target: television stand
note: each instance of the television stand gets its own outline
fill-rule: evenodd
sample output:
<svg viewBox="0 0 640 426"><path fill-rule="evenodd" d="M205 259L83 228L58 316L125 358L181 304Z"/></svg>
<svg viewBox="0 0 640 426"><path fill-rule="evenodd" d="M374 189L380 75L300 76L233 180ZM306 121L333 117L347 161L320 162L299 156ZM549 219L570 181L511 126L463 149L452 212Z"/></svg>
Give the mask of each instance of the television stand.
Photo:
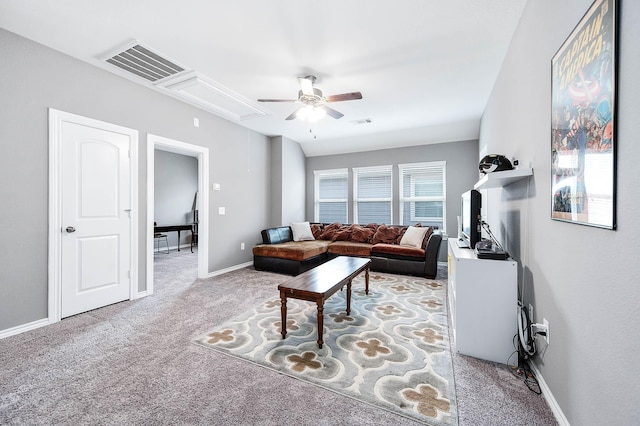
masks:
<svg viewBox="0 0 640 426"><path fill-rule="evenodd" d="M455 348L459 353L487 360L505 364L514 350L512 341L517 332L517 262L512 259L502 260L478 259L474 250L460 249L457 244L449 239L448 254L448 295Z"/></svg>

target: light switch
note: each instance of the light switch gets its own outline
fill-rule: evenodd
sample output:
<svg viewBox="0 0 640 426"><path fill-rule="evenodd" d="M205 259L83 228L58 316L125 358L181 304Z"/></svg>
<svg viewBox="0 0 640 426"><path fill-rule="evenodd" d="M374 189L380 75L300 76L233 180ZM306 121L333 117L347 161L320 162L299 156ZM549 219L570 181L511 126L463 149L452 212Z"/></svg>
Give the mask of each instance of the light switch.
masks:
<svg viewBox="0 0 640 426"><path fill-rule="evenodd" d="M221 185L218 183L214 183L213 185L213 189L217 191L220 191L221 189Z"/></svg>
<svg viewBox="0 0 640 426"><path fill-rule="evenodd" d="M224 215L226 214L225 209L225 207L219 207L218 212L219 210L219 215Z"/></svg>
<svg viewBox="0 0 640 426"><path fill-rule="evenodd" d="M194 117L193 122L194 127L198 128L199 126L199 119Z"/></svg>

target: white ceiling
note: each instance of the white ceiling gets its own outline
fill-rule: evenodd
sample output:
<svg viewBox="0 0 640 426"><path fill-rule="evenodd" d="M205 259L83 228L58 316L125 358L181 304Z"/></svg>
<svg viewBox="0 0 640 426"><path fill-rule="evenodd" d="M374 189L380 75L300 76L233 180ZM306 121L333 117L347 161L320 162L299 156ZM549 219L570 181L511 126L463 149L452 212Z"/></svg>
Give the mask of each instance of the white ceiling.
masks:
<svg viewBox="0 0 640 426"><path fill-rule="evenodd" d="M267 135L282 135L298 142L308 156L473 139L478 137L480 118L527 0L327 0L321 1L299 0L120 0L98 1L74 0L0 0L0 27L107 70L118 73L118 69L99 59L105 54L133 39L193 71L201 78L242 98L269 115L237 121L241 125ZM360 91L364 99L329 104L345 116L338 121L328 116L311 126L300 120L284 121L298 106L292 103L256 103L257 98L296 98L299 87L296 76L317 75L316 87L328 95ZM355 125L353 120L372 119L370 124ZM155 86L141 79L132 79L149 87Z"/></svg>

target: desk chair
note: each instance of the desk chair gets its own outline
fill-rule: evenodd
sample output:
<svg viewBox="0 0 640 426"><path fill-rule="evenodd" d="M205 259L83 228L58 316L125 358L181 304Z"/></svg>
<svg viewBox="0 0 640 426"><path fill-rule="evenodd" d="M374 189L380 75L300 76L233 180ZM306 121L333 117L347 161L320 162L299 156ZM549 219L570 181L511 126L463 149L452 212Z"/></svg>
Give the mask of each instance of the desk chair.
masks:
<svg viewBox="0 0 640 426"><path fill-rule="evenodd" d="M166 234L158 233L154 233L154 251L159 252L160 252L160 241L164 239L167 251L166 250L166 254L170 254L169 253L168 239ZM156 222L154 222L154 227L156 226Z"/></svg>

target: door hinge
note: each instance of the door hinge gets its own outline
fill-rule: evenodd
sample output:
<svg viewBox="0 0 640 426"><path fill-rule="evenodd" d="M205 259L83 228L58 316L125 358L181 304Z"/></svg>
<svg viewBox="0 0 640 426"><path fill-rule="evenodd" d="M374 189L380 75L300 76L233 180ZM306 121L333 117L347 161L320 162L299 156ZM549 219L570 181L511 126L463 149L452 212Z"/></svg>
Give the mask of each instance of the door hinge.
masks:
<svg viewBox="0 0 640 426"><path fill-rule="evenodd" d="M128 270L128 278L131 278L131 270Z"/></svg>

